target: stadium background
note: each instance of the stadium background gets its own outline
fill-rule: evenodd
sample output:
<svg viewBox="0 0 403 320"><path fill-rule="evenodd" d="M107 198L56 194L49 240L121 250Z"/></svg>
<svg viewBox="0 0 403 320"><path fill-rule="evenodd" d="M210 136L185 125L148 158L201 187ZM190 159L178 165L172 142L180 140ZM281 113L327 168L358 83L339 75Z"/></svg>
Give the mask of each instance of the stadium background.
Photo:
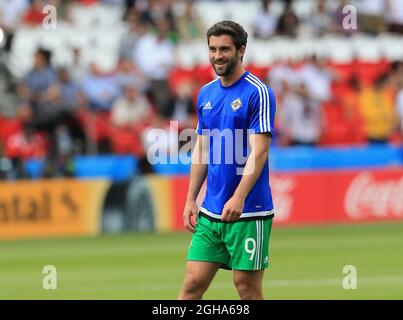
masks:
<svg viewBox="0 0 403 320"><path fill-rule="evenodd" d="M277 96L276 134L270 153L271 181L276 209L275 225L270 246L272 263L265 279L265 294L268 299L350 299L403 298L403 173L403 16L402 2L398 0L316 1L268 1L268 11L263 11L261 1L145 1L40 1L0 1L0 112L0 274L0 299L175 299L184 272L184 258L191 235L183 231L181 216L188 182L189 164L172 162L175 148L181 147L177 134L196 125L195 100L199 87L215 77L208 63L205 29L215 22L229 17L245 26L250 35L245 60L246 68L272 86ZM206 298L230 299L237 297L228 272L220 272ZM147 133L157 128L168 134L167 141L159 141L160 152L167 155L168 163L151 164L146 154L151 145ZM53 264L58 270L58 290L44 290L42 268ZM358 289L343 290L343 268L346 264L356 266L358 274ZM56 8L57 19L49 19L51 11L41 9L50 4ZM357 15L357 30L353 27L355 11ZM342 28L346 18L351 28Z"/></svg>

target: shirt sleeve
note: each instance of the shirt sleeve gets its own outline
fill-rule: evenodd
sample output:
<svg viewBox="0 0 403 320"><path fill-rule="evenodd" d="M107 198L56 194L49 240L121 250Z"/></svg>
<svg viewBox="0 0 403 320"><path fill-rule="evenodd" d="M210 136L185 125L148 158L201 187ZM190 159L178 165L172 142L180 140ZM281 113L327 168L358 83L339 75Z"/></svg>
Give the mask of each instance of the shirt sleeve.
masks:
<svg viewBox="0 0 403 320"><path fill-rule="evenodd" d="M207 128L206 127L203 117L201 105L200 106L201 100L201 93L199 93L196 106L198 121L196 131L198 135L203 135L202 130Z"/></svg>
<svg viewBox="0 0 403 320"><path fill-rule="evenodd" d="M249 103L250 115L250 120L249 129L254 130L255 133L272 133L272 129L274 124L274 114L276 106L275 97L273 92L266 86L258 86L252 95Z"/></svg>

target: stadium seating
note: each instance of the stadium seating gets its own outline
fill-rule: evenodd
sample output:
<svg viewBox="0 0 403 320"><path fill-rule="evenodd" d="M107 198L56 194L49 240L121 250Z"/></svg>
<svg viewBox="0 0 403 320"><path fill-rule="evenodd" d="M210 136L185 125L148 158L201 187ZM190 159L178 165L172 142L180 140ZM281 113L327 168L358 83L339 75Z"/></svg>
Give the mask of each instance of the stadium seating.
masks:
<svg viewBox="0 0 403 320"><path fill-rule="evenodd" d="M19 28L16 33L12 51L19 61L18 65L11 66L12 71L17 77L25 74L32 64L32 54L38 46L48 47L55 52L55 65L68 65L71 61L71 54L66 49L76 46L83 48L83 60L87 63L96 60L104 71L112 70L117 60L119 41L127 30L122 20L123 12L123 7L114 5L98 4L89 6L75 6L72 15L73 24L60 22L55 30L45 30L39 26L35 28ZM366 62L375 62L384 58L393 61L403 59L403 38L388 34L376 38L359 34L346 38L340 35L329 34L319 39L307 37L301 37L294 40L276 37L269 41L261 41L255 40L249 42L245 62L263 66L288 57L296 61L306 58L314 54L331 60L337 63L347 63L357 58ZM252 19L259 10L259 1L236 1L226 2L196 1L195 8L204 21L205 25L210 25L224 17L233 19L241 23L251 34ZM190 68L196 65L208 63L208 58L205 53L206 45L205 40L201 39L190 43L180 43L177 49L177 65L181 68ZM295 10L301 19L308 18L312 11L315 4L309 0L295 1ZM280 1L274 1L271 7L271 11L274 16L278 16L281 12L283 5Z"/></svg>
<svg viewBox="0 0 403 320"><path fill-rule="evenodd" d="M18 119L14 118L4 117L0 117L0 144L4 144L4 143L7 139L9 137L13 134L21 130L22 126L21 122Z"/></svg>

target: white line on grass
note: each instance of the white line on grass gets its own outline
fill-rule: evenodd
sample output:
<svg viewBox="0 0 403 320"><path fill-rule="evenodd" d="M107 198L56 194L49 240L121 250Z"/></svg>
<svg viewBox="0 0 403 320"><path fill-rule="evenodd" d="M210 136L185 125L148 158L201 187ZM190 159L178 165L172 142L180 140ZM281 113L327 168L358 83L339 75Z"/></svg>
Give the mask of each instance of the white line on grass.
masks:
<svg viewBox="0 0 403 320"><path fill-rule="evenodd" d="M179 290L181 284L178 282L169 282L157 284L133 284L127 281L126 283L117 285L105 285L94 288L84 288L68 289L58 288L57 293L83 293L116 292L159 292L164 291ZM327 286L331 287L340 286L342 289L342 278L324 278L320 279L296 279L292 280L288 279L278 280L265 280L265 286L269 287L310 287ZM389 285L403 285L403 276L369 276L365 277L358 277L358 286ZM230 280L227 282L217 281L212 283L211 288L214 289L228 289L234 287ZM7 297L11 295L18 296L19 292L0 292L0 297ZM24 290L24 294L27 294L28 292L37 293L39 290Z"/></svg>

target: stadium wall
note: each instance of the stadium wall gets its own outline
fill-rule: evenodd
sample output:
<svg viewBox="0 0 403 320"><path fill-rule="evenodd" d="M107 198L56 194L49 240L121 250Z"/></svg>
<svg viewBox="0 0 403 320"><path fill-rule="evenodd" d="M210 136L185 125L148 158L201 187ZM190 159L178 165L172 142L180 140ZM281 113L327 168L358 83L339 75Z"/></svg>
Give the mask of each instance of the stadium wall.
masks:
<svg viewBox="0 0 403 320"><path fill-rule="evenodd" d="M184 231L182 216L189 180L189 175L148 175L134 177L127 181L116 181L104 179L94 180L79 180L71 179L6 182L0 183L0 240L47 237L88 236L138 231L146 232L155 231L159 232ZM403 220L403 169L398 167L386 169L317 171L307 171L274 173L270 176L275 205L275 214L274 223L279 226L290 225L347 223ZM205 193L205 185L196 201L200 205Z"/></svg>

